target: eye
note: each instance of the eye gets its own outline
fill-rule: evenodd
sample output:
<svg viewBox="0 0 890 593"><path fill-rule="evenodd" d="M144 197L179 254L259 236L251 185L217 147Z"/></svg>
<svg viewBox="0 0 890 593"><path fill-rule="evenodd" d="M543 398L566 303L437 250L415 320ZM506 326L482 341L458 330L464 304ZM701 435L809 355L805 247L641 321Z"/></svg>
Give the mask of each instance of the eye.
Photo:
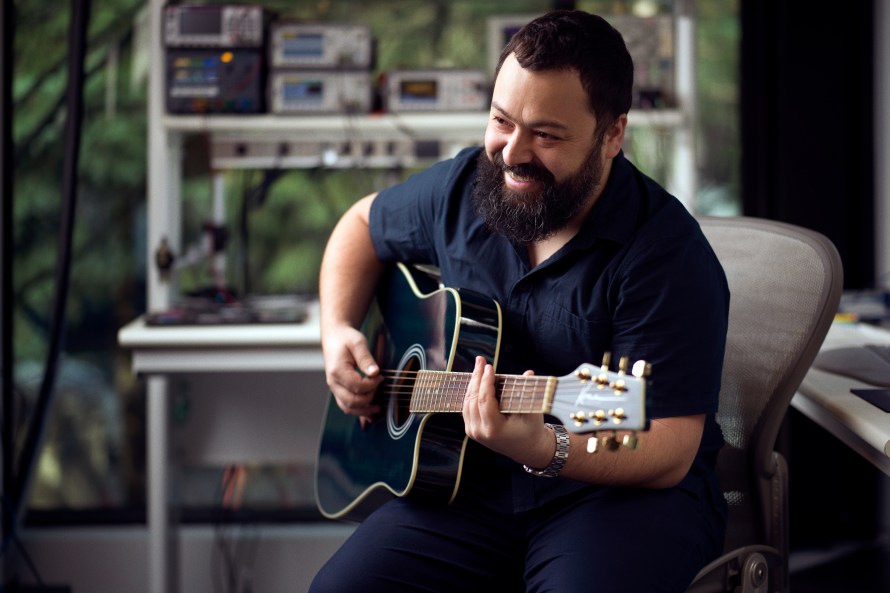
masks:
<svg viewBox="0 0 890 593"><path fill-rule="evenodd" d="M534 135L538 138L545 141L552 142L559 142L562 138L553 134L539 130L534 132Z"/></svg>

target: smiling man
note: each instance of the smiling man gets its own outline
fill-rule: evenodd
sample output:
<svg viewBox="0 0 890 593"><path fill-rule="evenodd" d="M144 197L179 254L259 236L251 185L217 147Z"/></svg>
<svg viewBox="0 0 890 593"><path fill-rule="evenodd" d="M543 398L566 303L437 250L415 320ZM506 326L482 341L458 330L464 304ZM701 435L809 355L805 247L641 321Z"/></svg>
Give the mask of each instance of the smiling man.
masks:
<svg viewBox="0 0 890 593"><path fill-rule="evenodd" d="M312 592L409 591L586 591L609 592L683 591L699 569L721 552L726 512L714 472L715 457L724 440L715 419L724 349L729 295L723 271L698 226L681 203L627 161L622 149L632 91L633 65L620 34L599 17L578 11L556 11L536 19L517 33L505 47L497 69L484 148L470 148L399 185L359 200L341 219L330 238L321 270L322 337L328 385L341 411L371 423L380 413L381 370L360 327L384 267L398 261L437 265L444 285L469 289L497 300L503 312L498 373L565 375L583 362L598 362L607 351L652 362L654 389L646 408L652 421L635 451L587 453L585 436L570 434L540 414L501 414L493 367L478 357L462 403L463 428L469 439L463 459L459 491L449 505L426 504L407 497L394 499L373 512L318 574Z"/></svg>

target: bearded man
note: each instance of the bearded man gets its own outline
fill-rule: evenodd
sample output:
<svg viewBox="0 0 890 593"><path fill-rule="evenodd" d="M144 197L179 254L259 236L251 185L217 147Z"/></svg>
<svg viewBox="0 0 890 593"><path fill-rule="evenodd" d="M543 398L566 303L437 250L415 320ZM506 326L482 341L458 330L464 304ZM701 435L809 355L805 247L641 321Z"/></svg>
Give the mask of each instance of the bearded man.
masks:
<svg viewBox="0 0 890 593"><path fill-rule="evenodd" d="M500 412L494 368L482 356L476 359L461 411L467 441L459 489L449 505L428 504L405 497L394 498L372 513L315 577L312 592L415 591L583 591L612 592L683 591L701 567L721 553L726 512L713 467L724 438L715 420L725 342L729 294L723 270L697 224L679 201L628 162L622 150L632 97L633 65L621 35L602 18L579 11L554 11L529 23L505 46L498 65L483 148L469 148L398 185L361 199L343 216L330 237L320 275L322 339L328 384L341 412L371 422L380 414L381 368L360 327L382 272L395 261L428 264L439 268L442 284L489 296L501 305L502 323L498 373L566 375L582 362L599 362L607 352L648 360L653 367L653 389L646 408L652 422L636 449L590 454L585 435L573 434L539 414L505 414Z"/></svg>

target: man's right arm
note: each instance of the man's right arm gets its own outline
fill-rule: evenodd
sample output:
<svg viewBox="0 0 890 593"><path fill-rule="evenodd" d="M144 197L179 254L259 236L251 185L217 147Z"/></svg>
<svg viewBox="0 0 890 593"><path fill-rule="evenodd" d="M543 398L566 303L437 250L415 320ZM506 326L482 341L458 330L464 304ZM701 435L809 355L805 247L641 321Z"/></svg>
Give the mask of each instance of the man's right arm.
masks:
<svg viewBox="0 0 890 593"><path fill-rule="evenodd" d="M340 408L347 413L368 418L379 411L372 402L375 391L381 380L380 370L369 349L367 341L359 330L385 265L377 257L371 240L369 226L371 204L377 194L371 194L355 203L341 218L330 236L321 265L319 289L322 343L327 382Z"/></svg>

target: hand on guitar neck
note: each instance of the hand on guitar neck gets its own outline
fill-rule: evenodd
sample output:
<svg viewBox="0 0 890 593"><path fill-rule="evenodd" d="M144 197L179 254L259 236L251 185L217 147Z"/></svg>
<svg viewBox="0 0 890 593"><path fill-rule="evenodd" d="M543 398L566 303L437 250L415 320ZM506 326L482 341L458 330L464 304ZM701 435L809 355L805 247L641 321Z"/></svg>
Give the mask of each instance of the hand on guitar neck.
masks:
<svg viewBox="0 0 890 593"><path fill-rule="evenodd" d="M468 385L462 408L465 430L468 437L493 450L529 467L546 467L553 457L556 446L552 432L545 426L543 412L504 414L501 410L493 366L487 363L484 357L478 356ZM528 377L533 376L533 371L527 371L521 376Z"/></svg>

